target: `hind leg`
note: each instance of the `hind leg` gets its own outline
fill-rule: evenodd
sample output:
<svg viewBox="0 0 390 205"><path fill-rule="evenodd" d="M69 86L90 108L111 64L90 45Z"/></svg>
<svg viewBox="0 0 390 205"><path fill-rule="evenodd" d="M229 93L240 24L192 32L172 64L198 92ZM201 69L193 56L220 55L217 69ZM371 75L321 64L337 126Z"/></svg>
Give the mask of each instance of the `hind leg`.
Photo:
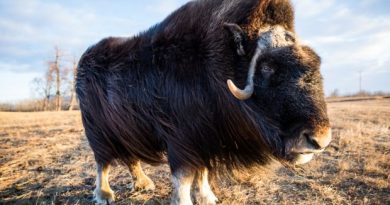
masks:
<svg viewBox="0 0 390 205"><path fill-rule="evenodd" d="M218 201L218 199L212 191L210 186L209 184L208 175L208 171L205 167L198 172L198 174L196 182L198 187L199 193L199 204L208 204L212 205L217 203Z"/></svg>
<svg viewBox="0 0 390 205"><path fill-rule="evenodd" d="M150 191L155 189L155 186L152 180L143 172L140 161L138 160L133 163L128 165L129 170L132 176L134 185L134 190L145 190Z"/></svg>
<svg viewBox="0 0 390 205"><path fill-rule="evenodd" d="M115 195L114 197L114 192L111 190L108 179L109 170L110 166L109 163L97 163L97 170L96 183L96 187L94 191L94 198L99 205L102 204L110 204L114 201Z"/></svg>

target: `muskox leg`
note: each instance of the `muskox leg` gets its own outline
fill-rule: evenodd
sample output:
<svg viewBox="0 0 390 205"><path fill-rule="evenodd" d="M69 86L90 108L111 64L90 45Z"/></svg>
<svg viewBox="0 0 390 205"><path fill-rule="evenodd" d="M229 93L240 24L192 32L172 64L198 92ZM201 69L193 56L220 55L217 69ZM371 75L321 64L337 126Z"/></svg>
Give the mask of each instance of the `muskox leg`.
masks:
<svg viewBox="0 0 390 205"><path fill-rule="evenodd" d="M205 168L198 172L197 180L196 180L199 191L199 204L217 204L215 203L219 200L218 199L213 193L209 184L208 177L208 170Z"/></svg>
<svg viewBox="0 0 390 205"><path fill-rule="evenodd" d="M178 170L174 171L172 178L173 185L173 189L171 205L191 205L193 204L191 198L191 188L195 175L196 172L187 170L179 169L181 170Z"/></svg>
<svg viewBox="0 0 390 205"><path fill-rule="evenodd" d="M155 186L152 180L143 172L140 161L138 159L137 161L128 165L129 169L133 179L134 186L134 190L148 190L148 191L156 189L155 188Z"/></svg>
<svg viewBox="0 0 390 205"><path fill-rule="evenodd" d="M110 166L109 163L97 163L97 170L96 183L96 187L94 191L94 198L97 202L99 204L111 204L114 200L114 192L111 190L108 179L109 169Z"/></svg>

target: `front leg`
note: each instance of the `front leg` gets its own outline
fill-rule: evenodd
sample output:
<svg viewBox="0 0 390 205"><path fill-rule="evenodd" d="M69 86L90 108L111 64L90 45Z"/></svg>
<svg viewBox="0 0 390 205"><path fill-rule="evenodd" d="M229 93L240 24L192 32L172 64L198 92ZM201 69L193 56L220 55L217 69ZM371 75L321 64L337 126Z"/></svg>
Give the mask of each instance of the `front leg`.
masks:
<svg viewBox="0 0 390 205"><path fill-rule="evenodd" d="M109 163L97 163L97 170L96 183L96 187L94 191L94 200L100 205L105 204L109 204L113 203L115 197L113 192L110 187L108 177L109 171L109 167L110 167Z"/></svg>
<svg viewBox="0 0 390 205"><path fill-rule="evenodd" d="M204 169L202 169L198 172L197 183L197 184L199 191L198 196L199 194L199 204L204 204L213 205L217 203L218 201L218 199L212 191L208 180L208 171L205 167Z"/></svg>
<svg viewBox="0 0 390 205"><path fill-rule="evenodd" d="M193 204L191 198L191 188L195 175L196 171L181 169L179 169L174 172L172 176L173 188L172 198L171 205L191 205Z"/></svg>

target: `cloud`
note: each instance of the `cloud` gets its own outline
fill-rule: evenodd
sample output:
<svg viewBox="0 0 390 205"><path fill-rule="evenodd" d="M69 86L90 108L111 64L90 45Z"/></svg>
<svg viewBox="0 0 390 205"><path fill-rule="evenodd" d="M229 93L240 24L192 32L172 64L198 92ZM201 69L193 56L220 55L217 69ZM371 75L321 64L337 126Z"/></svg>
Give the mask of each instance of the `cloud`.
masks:
<svg viewBox="0 0 390 205"><path fill-rule="evenodd" d="M359 71L373 79L377 78L381 80L383 75L390 77L390 30L389 13L380 13L382 8L378 7L379 3L383 6L390 3L384 0L362 1L353 1L349 0L334 2L336 1L323 2L326 0L316 1L301 1L295 0L297 19L296 21L298 34L300 34L305 43L313 46L320 54L323 60L323 73L325 77L325 86L328 93L335 88L346 91L351 92L357 87L350 84L358 80ZM386 86L381 85L384 81L380 81L376 84L372 83L368 89L376 90L387 89L388 92L390 88L390 82L386 82Z"/></svg>
<svg viewBox="0 0 390 205"><path fill-rule="evenodd" d="M39 0L15 0L11 1L0 1L0 82L4 82L1 87L0 99L19 99L28 97L28 84L31 79L26 76L41 76L47 68L47 62L54 59L54 46L58 46L63 51L62 64L67 67L73 56L78 57L90 46L107 36L131 36L147 28L161 20L170 12L185 1L171 1L155 0L146 2L136 1L118 1L112 2L103 0L89 1L81 1L71 0L62 2ZM15 93L15 85L20 85ZM12 85L8 76L12 76ZM147 9L148 5L154 6ZM20 79L14 76L21 76ZM5 92L11 90L13 92Z"/></svg>
<svg viewBox="0 0 390 205"><path fill-rule="evenodd" d="M152 3L147 6L147 10L150 12L154 13L158 13L160 15L165 16L169 14L183 4L183 1L175 0L163 0L165 1L160 0L155 3Z"/></svg>
<svg viewBox="0 0 390 205"><path fill-rule="evenodd" d="M1 86L0 93L0 98L1 102L14 102L16 101L25 99L31 96L30 87L32 79L33 79L40 76L40 73L27 72L17 73L10 71L2 71L1 73L0 88Z"/></svg>
<svg viewBox="0 0 390 205"><path fill-rule="evenodd" d="M114 3L105 1L94 1L92 5L85 2L74 2L70 1L66 3L38 0L16 0L14 1L0 1L0 30L1 34L0 43L0 61L9 63L17 60L26 63L29 61L35 61L40 57L41 61L46 61L53 56L51 55L54 45L66 50L67 56L76 55L78 58L86 48L107 36L131 36L146 29L161 20L168 14L185 2L182 0L154 0L148 4L137 2L128 3L127 1Z"/></svg>
<svg viewBox="0 0 390 205"><path fill-rule="evenodd" d="M301 11L300 16L306 18L318 15L319 14L321 14L333 7L336 1L334 0L308 0L304 1L298 0L294 0L293 3L295 7L296 10Z"/></svg>
<svg viewBox="0 0 390 205"><path fill-rule="evenodd" d="M80 56L83 51L89 46L103 38L110 35L127 36L134 32L140 26L129 19L123 18L113 15L98 15L102 12L96 8L83 6L74 7L67 4L63 4L38 0L16 0L0 2L0 29L1 33L0 44L0 62L11 63L15 61L21 61L21 63L40 60L44 62L52 58L53 47L56 45L63 49L69 56L73 55ZM35 67L32 69L38 69L42 70L42 67ZM16 66L15 72L20 71ZM105 9L103 7L98 9Z"/></svg>
<svg viewBox="0 0 390 205"><path fill-rule="evenodd" d="M27 64L16 64L0 62L0 70L3 70L11 72L12 71L17 70L25 72L31 70L31 65Z"/></svg>

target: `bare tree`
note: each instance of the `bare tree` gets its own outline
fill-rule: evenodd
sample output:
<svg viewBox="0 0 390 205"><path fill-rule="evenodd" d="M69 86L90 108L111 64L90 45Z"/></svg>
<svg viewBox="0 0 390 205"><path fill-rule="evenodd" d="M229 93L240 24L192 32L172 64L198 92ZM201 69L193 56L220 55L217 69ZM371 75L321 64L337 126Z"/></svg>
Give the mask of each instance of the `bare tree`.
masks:
<svg viewBox="0 0 390 205"><path fill-rule="evenodd" d="M37 78L32 81L32 84L34 92L41 96L42 108L44 110L54 109L54 110L58 111L62 110L62 107L67 101L64 100L63 96L71 96L71 101L70 106L72 110L76 103L77 102L73 102L75 97L74 90L75 73L77 66L77 62L74 57L72 66L68 66L69 62L63 59L64 56L61 50L57 47L55 47L55 59L48 62L48 68L45 74L42 78Z"/></svg>
<svg viewBox="0 0 390 205"><path fill-rule="evenodd" d="M45 83L43 79L41 78L35 77L31 82L31 86L32 84L33 91L37 98L38 107L40 107L39 110L44 110L45 108L46 96L45 92L46 88L45 87Z"/></svg>
<svg viewBox="0 0 390 205"><path fill-rule="evenodd" d="M74 109L77 103L76 95L75 90L75 84L77 69L77 62L75 57L73 60L73 70L72 75L71 92L70 94L71 98L70 102L69 111L70 111Z"/></svg>
<svg viewBox="0 0 390 205"><path fill-rule="evenodd" d="M60 68L59 64L60 52L59 48L56 45L55 50L55 60L53 63L53 70L55 74L56 78L56 90L55 97L56 95L55 103L56 101L55 106L57 111L60 111L61 109L62 104L61 95L60 88L61 90L61 75Z"/></svg>
<svg viewBox="0 0 390 205"><path fill-rule="evenodd" d="M48 62L48 68L45 73L43 77L38 78L34 78L31 83L31 84L33 91L39 100L37 101L42 104L40 105L41 107L40 109L45 111L49 110L50 106L50 102L52 94L53 82L54 84L53 77L53 64L52 62Z"/></svg>
<svg viewBox="0 0 390 205"><path fill-rule="evenodd" d="M329 97L339 97L340 96L339 91L338 89L334 89L331 93Z"/></svg>
<svg viewBox="0 0 390 205"><path fill-rule="evenodd" d="M49 62L48 65L48 69L45 74L44 79L44 96L45 94L44 106L43 110L45 111L49 110L50 100L53 84L53 79L54 81L53 74L53 64Z"/></svg>

